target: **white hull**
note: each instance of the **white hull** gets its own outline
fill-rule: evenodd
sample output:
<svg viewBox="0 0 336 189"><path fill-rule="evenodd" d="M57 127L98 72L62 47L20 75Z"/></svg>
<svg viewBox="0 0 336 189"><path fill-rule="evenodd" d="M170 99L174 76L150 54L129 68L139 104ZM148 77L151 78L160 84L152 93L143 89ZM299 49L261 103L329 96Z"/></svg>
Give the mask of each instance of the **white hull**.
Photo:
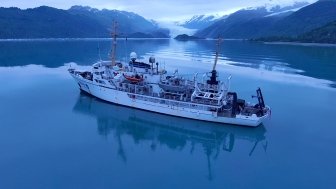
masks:
<svg viewBox="0 0 336 189"><path fill-rule="evenodd" d="M205 110L171 105L174 103L168 105L157 102L157 103L129 97L134 94L122 91L111 88L101 86L89 80L83 78L77 75L71 74L75 79L79 85L80 89L100 99L116 104L149 111L175 116L186 118L199 120L213 122L229 124L248 126L255 127L261 124L262 122L268 115L262 117L252 116L247 116L237 115L233 118L230 117L218 116L216 112ZM160 98L157 98L157 101L160 101ZM142 95L136 95L141 96Z"/></svg>

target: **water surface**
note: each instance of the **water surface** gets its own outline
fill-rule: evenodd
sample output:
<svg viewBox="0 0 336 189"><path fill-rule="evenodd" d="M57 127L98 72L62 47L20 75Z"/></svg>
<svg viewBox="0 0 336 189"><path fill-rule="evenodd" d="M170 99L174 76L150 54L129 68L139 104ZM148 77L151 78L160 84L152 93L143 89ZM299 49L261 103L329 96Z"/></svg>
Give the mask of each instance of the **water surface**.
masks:
<svg viewBox="0 0 336 189"><path fill-rule="evenodd" d="M222 80L232 75L231 90L237 91L240 97L254 101L251 97L257 87L262 87L266 102L272 107L272 118L257 128L249 128L203 122L167 116L128 108L106 103L87 95L80 93L76 84L66 71L70 65L85 69L100 58L107 59L111 44L109 40L32 40L28 41L0 41L0 80L2 84L0 91L0 188L174 188L334 188L336 184L336 151L334 145L336 141L335 116L336 48L283 45L270 45L241 41L225 41L222 46L218 70ZM200 41L180 42L173 40L159 39L161 40L138 40L118 41L118 59L125 59L131 51L135 51L140 58L146 59L154 54L162 67L172 73L177 67L180 75L191 76L196 72L204 73L211 69L213 61L215 45L214 41Z"/></svg>

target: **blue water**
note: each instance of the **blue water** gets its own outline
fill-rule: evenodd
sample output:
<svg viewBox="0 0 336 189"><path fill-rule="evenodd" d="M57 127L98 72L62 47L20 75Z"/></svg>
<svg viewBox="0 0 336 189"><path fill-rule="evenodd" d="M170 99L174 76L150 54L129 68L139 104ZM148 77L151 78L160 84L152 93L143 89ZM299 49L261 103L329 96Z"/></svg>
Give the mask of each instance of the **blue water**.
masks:
<svg viewBox="0 0 336 189"><path fill-rule="evenodd" d="M222 46L218 70L222 80L232 75L231 90L237 91L240 97L250 99L256 88L262 87L266 103L272 107L272 117L258 128L249 128L203 122L166 116L109 104L81 93L76 84L66 71L70 65L85 69L100 58L107 59L111 44L109 40L88 40L79 40L0 41L0 188L189 188L336 188L336 113L335 109L336 105L336 47L318 47L283 45L268 45L259 43L239 41L225 41ZM215 45L215 41L180 42L173 40L119 40L118 45L118 59L124 59L133 50L141 58L147 59L154 54L162 67L172 72L176 69L187 77L192 73L209 71L212 67Z"/></svg>

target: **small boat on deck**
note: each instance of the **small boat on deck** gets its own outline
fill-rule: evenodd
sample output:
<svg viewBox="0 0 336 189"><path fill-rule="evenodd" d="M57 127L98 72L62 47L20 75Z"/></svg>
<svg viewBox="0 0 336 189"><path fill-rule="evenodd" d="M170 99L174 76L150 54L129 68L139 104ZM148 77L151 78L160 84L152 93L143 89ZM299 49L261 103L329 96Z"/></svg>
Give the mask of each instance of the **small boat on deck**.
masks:
<svg viewBox="0 0 336 189"><path fill-rule="evenodd" d="M138 83L144 80L143 78L144 77L137 74L130 76L129 76L125 74L123 74L123 75L126 79L132 83Z"/></svg>

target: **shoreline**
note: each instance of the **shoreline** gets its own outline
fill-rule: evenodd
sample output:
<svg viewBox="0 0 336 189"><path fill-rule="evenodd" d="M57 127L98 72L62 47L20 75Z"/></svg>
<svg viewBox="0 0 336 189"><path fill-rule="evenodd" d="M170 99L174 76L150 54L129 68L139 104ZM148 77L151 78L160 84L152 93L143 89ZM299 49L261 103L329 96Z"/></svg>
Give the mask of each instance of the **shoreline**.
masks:
<svg viewBox="0 0 336 189"><path fill-rule="evenodd" d="M100 40L111 40L111 38L15 38L17 39L13 38L15 39L0 39L0 42L13 41L74 41L79 40L77 41L84 40L93 40L91 41ZM158 39L173 39L171 38L128 38L126 39L135 40L140 40L144 39L148 40L153 39L157 40ZM123 40L126 38L120 38L116 40Z"/></svg>
<svg viewBox="0 0 336 189"><path fill-rule="evenodd" d="M326 43L312 43L296 42L264 42L260 41L264 44L275 45L285 45L302 46L310 46L327 47L336 47L336 44Z"/></svg>
<svg viewBox="0 0 336 189"><path fill-rule="evenodd" d="M6 38L0 38L0 42L13 41L68 41L85 40L111 40L112 38L107 37L101 38L89 37L85 38L85 37L83 38ZM171 37L169 38L128 38L126 39L135 40L140 40L144 39L149 40L153 39L154 40L163 40L173 39L178 40L176 39ZM219 39L213 38L202 38L198 39L186 40L189 41L206 40L208 41L217 40ZM233 39L229 38L227 39L223 39L221 40L228 41L250 41L246 39ZM121 37L116 40L124 40L125 38L126 37Z"/></svg>
<svg viewBox="0 0 336 189"><path fill-rule="evenodd" d="M0 42L9 42L14 41L18 42L35 41L79 41L83 40L94 41L101 40L105 41L106 40L111 40L111 38L14 38L12 39L0 39ZM336 47L336 44L328 43L315 43L295 42L281 42L279 41L275 42L255 41L251 41L254 42L258 42L269 45L282 45L303 46L310 46L315 47L313 46L322 47ZM175 38L128 38L126 39L133 40L170 40ZM252 40L242 39L222 39L225 41L250 41ZM203 38L199 39L187 40L185 41L193 41L206 40L210 41L212 40L216 40L218 39L207 38L201 39ZM120 38L116 40L123 40L126 38ZM177 40L180 41L182 40Z"/></svg>

